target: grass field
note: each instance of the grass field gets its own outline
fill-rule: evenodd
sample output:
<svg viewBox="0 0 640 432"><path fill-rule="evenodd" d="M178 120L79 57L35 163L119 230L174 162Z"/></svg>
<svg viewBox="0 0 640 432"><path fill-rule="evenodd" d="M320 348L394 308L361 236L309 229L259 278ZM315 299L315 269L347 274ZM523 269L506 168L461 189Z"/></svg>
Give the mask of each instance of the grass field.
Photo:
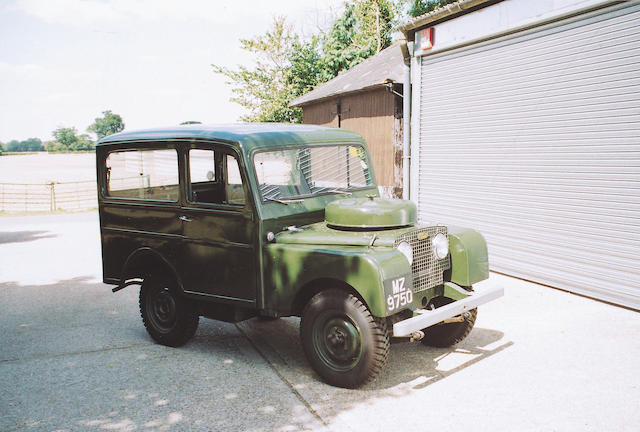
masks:
<svg viewBox="0 0 640 432"><path fill-rule="evenodd" d="M0 215L13 214L21 214L56 211L81 211L96 208L97 204L96 193L95 153L59 154L50 154L43 152L34 154L5 155L0 157Z"/></svg>
<svg viewBox="0 0 640 432"><path fill-rule="evenodd" d="M49 154L45 152L34 154L0 156L0 183L39 184L57 182L95 181L96 177L95 170L95 153L61 154Z"/></svg>

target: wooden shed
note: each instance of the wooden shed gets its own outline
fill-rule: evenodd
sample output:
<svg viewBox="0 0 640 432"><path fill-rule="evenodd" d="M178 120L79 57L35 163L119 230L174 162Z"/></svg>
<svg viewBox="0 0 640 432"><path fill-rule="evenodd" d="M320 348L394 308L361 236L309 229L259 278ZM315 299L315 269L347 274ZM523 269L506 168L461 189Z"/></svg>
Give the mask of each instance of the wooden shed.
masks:
<svg viewBox="0 0 640 432"><path fill-rule="evenodd" d="M382 51L308 93L293 100L291 106L303 108L303 123L322 125L352 130L363 136L369 146L381 194L386 197L402 197L403 141L403 117L402 84L406 66L404 60L401 44L395 44Z"/></svg>

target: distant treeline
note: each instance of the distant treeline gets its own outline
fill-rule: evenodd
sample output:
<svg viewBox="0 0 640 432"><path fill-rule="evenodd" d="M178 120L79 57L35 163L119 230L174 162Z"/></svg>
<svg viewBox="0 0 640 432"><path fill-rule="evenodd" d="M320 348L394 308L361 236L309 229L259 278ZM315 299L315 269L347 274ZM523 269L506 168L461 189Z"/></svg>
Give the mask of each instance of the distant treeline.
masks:
<svg viewBox="0 0 640 432"><path fill-rule="evenodd" d="M4 151L7 152L28 152L41 151L45 150L44 144L41 139L37 138L30 138L22 141L14 140L7 143L0 142L0 152Z"/></svg>
<svg viewBox="0 0 640 432"><path fill-rule="evenodd" d="M5 144L0 141L0 156L3 152L34 152L38 151L57 152L65 152L88 151L95 150L96 142L87 134L78 134L76 127L61 127L52 132L54 140L44 142L38 138L31 138L21 141L13 140ZM120 115L112 113L110 110L103 111L103 116L96 118L94 122L86 130L96 134L98 140L108 135L122 131L125 125Z"/></svg>

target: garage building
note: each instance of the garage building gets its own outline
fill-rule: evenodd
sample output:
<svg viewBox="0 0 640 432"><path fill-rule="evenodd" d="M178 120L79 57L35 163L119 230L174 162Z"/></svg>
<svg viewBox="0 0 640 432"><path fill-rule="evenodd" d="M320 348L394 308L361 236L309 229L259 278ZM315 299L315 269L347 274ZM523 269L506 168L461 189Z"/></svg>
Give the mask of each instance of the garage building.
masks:
<svg viewBox="0 0 640 432"><path fill-rule="evenodd" d="M400 28L409 41L414 41L412 61L411 156L410 198L417 202L420 222L435 222L474 227L484 234L489 244L490 264L493 270L640 310L640 2L559 0L540 2L521 0L488 1L464 0L417 18Z"/></svg>

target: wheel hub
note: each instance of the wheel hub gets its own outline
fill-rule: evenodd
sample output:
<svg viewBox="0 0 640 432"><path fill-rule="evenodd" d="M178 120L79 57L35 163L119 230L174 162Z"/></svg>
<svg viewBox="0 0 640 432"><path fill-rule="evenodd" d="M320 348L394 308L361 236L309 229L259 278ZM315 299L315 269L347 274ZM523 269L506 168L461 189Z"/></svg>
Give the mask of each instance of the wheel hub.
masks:
<svg viewBox="0 0 640 432"><path fill-rule="evenodd" d="M156 293L150 303L151 308L151 317L152 319L160 330L167 330L173 327L176 317L176 308L175 299L167 289L162 289Z"/></svg>
<svg viewBox="0 0 640 432"><path fill-rule="evenodd" d="M340 317L327 320L319 331L322 335L318 339L320 353L325 362L335 370L343 370L351 368L356 363L361 353L361 344L359 331L356 327L350 320Z"/></svg>

